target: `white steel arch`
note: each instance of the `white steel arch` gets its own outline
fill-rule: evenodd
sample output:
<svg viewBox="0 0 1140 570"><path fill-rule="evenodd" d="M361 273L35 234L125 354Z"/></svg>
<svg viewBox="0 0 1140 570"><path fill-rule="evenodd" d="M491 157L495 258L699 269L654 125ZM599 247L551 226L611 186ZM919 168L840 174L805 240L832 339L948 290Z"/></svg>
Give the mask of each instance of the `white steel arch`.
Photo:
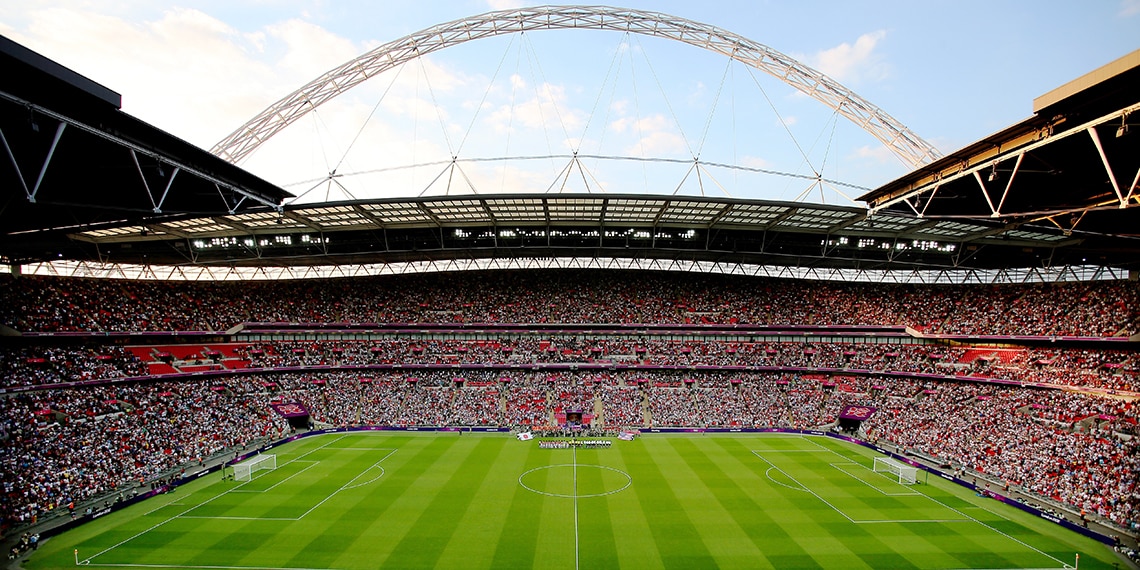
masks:
<svg viewBox="0 0 1140 570"><path fill-rule="evenodd" d="M538 7L496 11L440 24L384 44L329 71L271 105L214 146L210 152L230 162L238 162L280 131L315 108L368 79L423 55L476 39L535 30L580 28L628 32L674 40L724 55L771 75L828 106L879 140L908 165L915 167L929 163L942 156L935 148L885 112L829 77L774 49L734 33L702 23L657 12L601 6L542 6Z"/></svg>

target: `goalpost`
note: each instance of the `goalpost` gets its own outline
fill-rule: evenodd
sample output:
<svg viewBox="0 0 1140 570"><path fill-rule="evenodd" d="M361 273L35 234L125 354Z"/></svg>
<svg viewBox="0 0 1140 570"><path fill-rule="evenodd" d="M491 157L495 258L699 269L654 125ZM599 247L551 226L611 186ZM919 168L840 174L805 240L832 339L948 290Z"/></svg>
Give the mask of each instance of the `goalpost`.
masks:
<svg viewBox="0 0 1140 570"><path fill-rule="evenodd" d="M276 469L276 455L257 455L241 463L233 464L233 472L235 481L251 481L254 472L261 470L271 470Z"/></svg>
<svg viewBox="0 0 1140 570"><path fill-rule="evenodd" d="M877 473L889 473L898 477L898 483L906 485L914 485L917 481L917 468L909 465L904 464L893 459L876 457L874 460L873 471Z"/></svg>

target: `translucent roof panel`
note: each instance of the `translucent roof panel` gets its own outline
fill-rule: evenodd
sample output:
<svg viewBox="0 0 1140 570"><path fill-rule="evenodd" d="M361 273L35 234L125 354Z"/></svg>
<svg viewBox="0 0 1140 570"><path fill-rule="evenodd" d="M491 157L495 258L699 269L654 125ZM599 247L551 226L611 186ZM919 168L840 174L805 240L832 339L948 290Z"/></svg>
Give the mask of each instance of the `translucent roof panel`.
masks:
<svg viewBox="0 0 1140 570"><path fill-rule="evenodd" d="M185 220L163 222L162 225L168 227L176 229L180 231L192 234L220 232L231 232L236 231L234 227L220 223L211 218L196 218Z"/></svg>
<svg viewBox="0 0 1140 570"><path fill-rule="evenodd" d="M727 204L690 201L674 201L669 203L667 207L658 220L661 223L680 223L706 225L710 224L723 211L728 208Z"/></svg>
<svg viewBox="0 0 1140 570"><path fill-rule="evenodd" d="M749 204L735 204L731 210L721 217L718 223L729 224L760 224L767 223L777 218L789 210L789 206Z"/></svg>
<svg viewBox="0 0 1140 570"><path fill-rule="evenodd" d="M864 232L873 233L900 233L924 222L916 217L917 223L910 219L892 216L873 216L860 221L846 228L845 231L850 231L854 233Z"/></svg>
<svg viewBox="0 0 1140 570"><path fill-rule="evenodd" d="M295 220L281 215L275 212L258 212L253 213L224 216L223 219L247 227L256 229L265 228L296 229L307 227Z"/></svg>
<svg viewBox="0 0 1140 570"><path fill-rule="evenodd" d="M515 199L486 200L487 208L498 222L510 222L545 221L545 209L543 203L535 200Z"/></svg>
<svg viewBox="0 0 1140 570"><path fill-rule="evenodd" d="M1016 229L1005 232L1002 236L1007 235L1015 239L1039 241L1062 241L1069 238L1063 235L1053 235L1037 232Z"/></svg>
<svg viewBox="0 0 1140 570"><path fill-rule="evenodd" d="M608 203L604 218L608 222L654 222L664 207L664 201L658 200L612 199Z"/></svg>
<svg viewBox="0 0 1140 570"><path fill-rule="evenodd" d="M915 233L920 234L926 234L954 238L960 238L985 230L980 226L976 225L950 221L939 221L936 225L929 227L916 230Z"/></svg>
<svg viewBox="0 0 1140 570"><path fill-rule="evenodd" d="M326 227L336 227L369 226L373 225L372 221L351 206L332 206L328 207L307 208L294 211L299 216L305 218L317 226Z"/></svg>
<svg viewBox="0 0 1140 570"><path fill-rule="evenodd" d="M778 228L791 229L828 229L854 216L853 212L811 209L802 209L784 218L774 225Z"/></svg>
<svg viewBox="0 0 1140 570"><path fill-rule="evenodd" d="M386 225L400 225L434 223L435 220L415 203L403 202L384 202L380 203L362 204L363 208L368 211Z"/></svg>
<svg viewBox="0 0 1140 570"><path fill-rule="evenodd" d="M552 198L547 200L547 205L551 221L597 222L600 218L605 201L601 198Z"/></svg>
<svg viewBox="0 0 1140 570"><path fill-rule="evenodd" d="M486 209L480 201L476 200L448 200L450 201L429 202L425 204L428 208L440 221L449 222L474 223L490 223L491 219Z"/></svg>
<svg viewBox="0 0 1140 570"><path fill-rule="evenodd" d="M93 238L107 238L121 236L125 236L144 235L148 234L155 235L167 235L166 233L159 230L149 228L142 226L126 226L120 227L81 232L81 235L87 236Z"/></svg>

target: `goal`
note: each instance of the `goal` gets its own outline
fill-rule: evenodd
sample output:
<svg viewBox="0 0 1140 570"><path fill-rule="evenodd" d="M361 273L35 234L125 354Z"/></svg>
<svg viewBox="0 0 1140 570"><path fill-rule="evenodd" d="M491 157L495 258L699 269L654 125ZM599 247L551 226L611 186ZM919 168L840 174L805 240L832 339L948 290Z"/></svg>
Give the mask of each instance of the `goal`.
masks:
<svg viewBox="0 0 1140 570"><path fill-rule="evenodd" d="M272 470L276 468L276 455L257 455L241 463L233 465L234 480L239 481L251 481L254 472L261 470Z"/></svg>
<svg viewBox="0 0 1140 570"><path fill-rule="evenodd" d="M889 458L880 458L876 457L874 460L873 471L877 473L887 473L897 476L898 483L906 485L914 485L917 481L917 468L897 461Z"/></svg>

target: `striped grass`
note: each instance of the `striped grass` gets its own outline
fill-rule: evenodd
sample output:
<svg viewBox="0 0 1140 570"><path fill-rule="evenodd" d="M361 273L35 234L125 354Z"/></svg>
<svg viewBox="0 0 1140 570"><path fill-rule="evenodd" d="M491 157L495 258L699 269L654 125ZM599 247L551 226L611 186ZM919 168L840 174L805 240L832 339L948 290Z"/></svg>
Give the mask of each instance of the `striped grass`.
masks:
<svg viewBox="0 0 1140 570"><path fill-rule="evenodd" d="M909 487L871 471L874 452L832 438L750 434L648 435L633 442L615 441L611 448L550 450L500 434L369 432L308 437L276 449L278 469L259 473L251 482L224 481L217 473L46 541L25 566L30 569L73 568L77 562L94 567L255 569L513 568L1064 568L1080 553L1081 568L1112 568L1116 556L1103 545L934 477Z"/></svg>

